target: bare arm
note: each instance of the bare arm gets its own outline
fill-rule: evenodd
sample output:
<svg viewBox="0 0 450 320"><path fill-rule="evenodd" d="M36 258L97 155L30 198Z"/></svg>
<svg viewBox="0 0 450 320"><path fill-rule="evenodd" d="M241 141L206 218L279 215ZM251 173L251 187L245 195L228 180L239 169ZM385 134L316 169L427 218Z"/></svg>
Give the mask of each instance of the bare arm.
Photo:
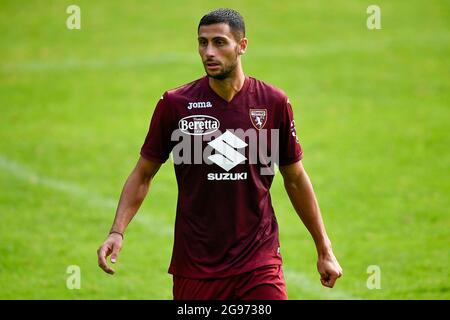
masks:
<svg viewBox="0 0 450 320"><path fill-rule="evenodd" d="M284 185L294 208L311 235L315 243L318 255L318 260L317 264L318 270L321 276L321 282L324 286L333 287L335 282L342 274L342 269L339 264L333 253L331 243L326 232L316 197L310 180L303 166L301 160L291 165L279 167L284 179Z"/></svg>
<svg viewBox="0 0 450 320"><path fill-rule="evenodd" d="M137 212L146 196L153 178L159 169L161 164L150 161L140 157L135 167L128 178L124 186L121 194L114 221L111 230L123 234L126 228ZM106 258L111 254L111 262L115 263L119 252L122 246L122 236L117 233L111 233L105 241L100 247L97 252L98 256L98 265L106 272L110 274L114 274L114 270L108 266Z"/></svg>

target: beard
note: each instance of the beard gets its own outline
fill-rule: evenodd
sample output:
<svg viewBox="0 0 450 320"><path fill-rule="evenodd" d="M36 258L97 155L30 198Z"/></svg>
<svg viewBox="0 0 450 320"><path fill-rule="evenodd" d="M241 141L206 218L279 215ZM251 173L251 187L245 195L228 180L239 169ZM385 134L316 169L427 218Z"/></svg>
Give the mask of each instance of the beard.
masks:
<svg viewBox="0 0 450 320"><path fill-rule="evenodd" d="M205 70L208 76L215 79L219 80L223 80L229 77L235 70L237 66L237 63L233 63L231 64L225 65L223 69L220 73L214 74L209 73L206 67L205 66Z"/></svg>
<svg viewBox="0 0 450 320"><path fill-rule="evenodd" d="M223 80L229 77L234 73L238 64L238 47L236 47L235 52L235 57L232 63L231 63L225 65L220 73L214 74L209 73L206 64L204 66L206 74L210 77L219 80Z"/></svg>

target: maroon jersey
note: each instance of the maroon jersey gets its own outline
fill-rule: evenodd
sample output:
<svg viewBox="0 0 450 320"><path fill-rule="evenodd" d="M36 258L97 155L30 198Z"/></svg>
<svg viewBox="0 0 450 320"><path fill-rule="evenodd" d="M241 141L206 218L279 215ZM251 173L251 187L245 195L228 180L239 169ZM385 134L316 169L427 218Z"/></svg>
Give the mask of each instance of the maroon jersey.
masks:
<svg viewBox="0 0 450 320"><path fill-rule="evenodd" d="M172 151L178 188L178 195L173 252L169 272L178 276L197 279L219 278L246 272L262 266L281 264L277 223L269 192L274 175L269 173L274 163L268 163L269 157L281 166L291 164L303 158L303 152L296 135L292 109L286 95L279 89L250 77L246 77L243 87L229 103L210 88L207 76L180 87L165 92L156 106L145 141L141 149L141 156L157 163L164 163Z"/></svg>

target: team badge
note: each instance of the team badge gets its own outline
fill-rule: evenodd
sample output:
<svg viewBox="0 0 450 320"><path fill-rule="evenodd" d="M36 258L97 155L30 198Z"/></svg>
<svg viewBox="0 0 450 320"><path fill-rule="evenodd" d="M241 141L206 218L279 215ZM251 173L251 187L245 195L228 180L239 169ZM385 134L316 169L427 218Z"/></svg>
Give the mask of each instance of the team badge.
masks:
<svg viewBox="0 0 450 320"><path fill-rule="evenodd" d="M266 123L267 119L267 109L250 109L249 111L250 119L254 127L259 130L263 128Z"/></svg>

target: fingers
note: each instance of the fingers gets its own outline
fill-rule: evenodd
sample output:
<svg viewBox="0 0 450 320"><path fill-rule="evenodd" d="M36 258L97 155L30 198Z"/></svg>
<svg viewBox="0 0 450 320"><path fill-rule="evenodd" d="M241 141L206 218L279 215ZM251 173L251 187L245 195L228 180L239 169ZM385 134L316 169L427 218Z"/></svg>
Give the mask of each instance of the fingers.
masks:
<svg viewBox="0 0 450 320"><path fill-rule="evenodd" d="M107 273L112 275L113 274L116 272L111 268L108 266L106 258L111 253L111 249L108 247L104 245L100 247L97 252L98 256L98 263L99 267Z"/></svg>
<svg viewBox="0 0 450 320"><path fill-rule="evenodd" d="M331 288L333 288L337 279L341 277L342 273L343 272L338 272L340 273L332 274L334 275L326 274L321 275L321 279L320 280L323 286Z"/></svg>
<svg viewBox="0 0 450 320"><path fill-rule="evenodd" d="M111 256L111 261L112 263L116 263L118 255L120 251L120 247L116 245L113 248Z"/></svg>
<svg viewBox="0 0 450 320"><path fill-rule="evenodd" d="M329 277L327 278L321 278L321 282L323 286L331 288L333 288L335 283L337 279L337 277Z"/></svg>

